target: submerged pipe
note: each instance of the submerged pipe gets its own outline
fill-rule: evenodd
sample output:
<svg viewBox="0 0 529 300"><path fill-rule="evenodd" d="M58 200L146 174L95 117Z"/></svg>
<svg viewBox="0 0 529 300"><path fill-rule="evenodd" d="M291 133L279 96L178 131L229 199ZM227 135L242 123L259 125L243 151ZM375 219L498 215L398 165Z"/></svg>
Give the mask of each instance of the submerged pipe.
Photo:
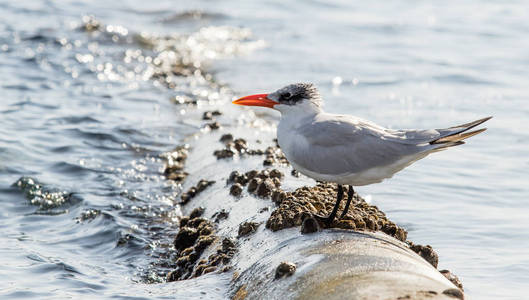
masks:
<svg viewBox="0 0 529 300"><path fill-rule="evenodd" d="M428 262L411 249L403 229L393 228L395 238L384 233L385 215L358 197L357 208L374 212L372 225L351 217L337 226L350 230L331 228L300 231L301 222L317 210L325 209L325 203L318 202L327 197L325 193L316 195L327 187L296 189L301 186L316 185L312 179L290 175L292 170L281 157L280 150L275 148L263 150L263 145L273 145L274 131L263 125L256 138L255 130L240 127L225 129L209 131L190 137L185 159L179 161L178 176L166 171L167 178L178 178L183 181L182 211L188 216L182 218L179 232L175 239L176 269L168 274L169 281L189 279L209 273L232 273L232 279L226 289L226 298L243 299L463 299L463 292ZM278 169L272 172L263 170L271 167ZM232 175L234 170L239 171L240 177Z"/></svg>
<svg viewBox="0 0 529 300"><path fill-rule="evenodd" d="M274 248L270 249L234 281L236 298L259 299L430 299L454 299L454 295L462 299L462 293L438 271L414 252L404 243L382 233L371 233L334 230L305 235L299 235L285 240ZM277 276L281 264L286 262L297 270L291 275L283 277Z"/></svg>

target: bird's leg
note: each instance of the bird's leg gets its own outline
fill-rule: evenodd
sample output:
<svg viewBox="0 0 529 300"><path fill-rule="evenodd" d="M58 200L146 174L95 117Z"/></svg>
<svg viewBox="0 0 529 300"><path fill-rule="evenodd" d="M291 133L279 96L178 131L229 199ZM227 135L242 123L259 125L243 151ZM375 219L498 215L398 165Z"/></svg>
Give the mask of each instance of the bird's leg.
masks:
<svg viewBox="0 0 529 300"><path fill-rule="evenodd" d="M353 198L354 193L354 189L353 186L349 186L348 193L348 197L344 210L343 210L341 215L340 218L341 219L346 215L349 209L350 204Z"/></svg>
<svg viewBox="0 0 529 300"><path fill-rule="evenodd" d="M332 222L336 216L339 206L340 203L343 197L343 187L342 185L338 185L337 198L335 205L332 211L329 215L328 217L324 217L316 215L315 217L319 219L328 225L332 223Z"/></svg>

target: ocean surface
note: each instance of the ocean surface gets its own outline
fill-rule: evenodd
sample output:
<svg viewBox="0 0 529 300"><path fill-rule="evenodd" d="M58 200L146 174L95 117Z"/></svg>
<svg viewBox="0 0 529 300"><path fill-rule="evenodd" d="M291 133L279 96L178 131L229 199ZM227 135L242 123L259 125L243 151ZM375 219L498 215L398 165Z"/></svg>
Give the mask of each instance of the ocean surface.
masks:
<svg viewBox="0 0 529 300"><path fill-rule="evenodd" d="M529 15L526 1L271 1L251 2L229 1L32 1L0 1L0 264L0 299L84 298L152 299L201 297L205 286L209 296L222 297L222 285L229 279L215 275L178 283L166 283L157 262L177 228L179 185L165 180L160 155L183 143L183 138L203 129L194 109L174 102L199 99L199 103L228 103L234 96L273 91L289 83L310 81L319 86L329 112L353 114L392 128L444 128L492 115L486 132L469 140L465 145L429 156L382 183L355 189L388 214L389 218L408 230L410 241L432 245L439 255L440 269L448 268L463 281L467 299L524 299L529 291L529 130ZM271 120L278 119L277 112L261 110L257 113Z"/></svg>

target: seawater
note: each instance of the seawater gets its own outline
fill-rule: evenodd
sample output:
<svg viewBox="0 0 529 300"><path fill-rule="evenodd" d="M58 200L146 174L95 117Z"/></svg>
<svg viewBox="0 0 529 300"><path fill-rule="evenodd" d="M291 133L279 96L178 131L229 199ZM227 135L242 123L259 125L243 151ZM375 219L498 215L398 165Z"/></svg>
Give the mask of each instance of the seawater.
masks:
<svg viewBox="0 0 529 300"><path fill-rule="evenodd" d="M129 297L205 297L200 291L221 297L226 278L210 276L183 283L163 283L163 268L155 263L170 245L180 211L176 204L181 187L164 179L160 155L182 143L184 137L201 130L200 118L193 109L173 103L170 99L199 99L203 105L213 102L227 102L235 95L272 91L292 82L309 81L319 85L329 112L353 114L392 128L435 128L448 127L490 115L495 117L487 123L488 131L469 140L468 144L429 156L381 184L357 188L358 192L385 211L390 218L406 228L412 241L432 245L440 257L440 268L448 268L461 278L468 299L523 299L529 278L529 235L524 229L527 224L529 171L528 125L529 109L528 71L529 25L524 1L497 2L481 1L456 2L406 1L364 3L359 1L268 1L256 3L194 1L185 4L166 1L151 3L134 0L121 3L98 1L62 1L2 2L0 28L0 160L1 296L6 298ZM178 74L160 80L156 72L166 73L178 61ZM278 119L278 113L261 110L257 113L272 121ZM104 26L92 31L87 24Z"/></svg>

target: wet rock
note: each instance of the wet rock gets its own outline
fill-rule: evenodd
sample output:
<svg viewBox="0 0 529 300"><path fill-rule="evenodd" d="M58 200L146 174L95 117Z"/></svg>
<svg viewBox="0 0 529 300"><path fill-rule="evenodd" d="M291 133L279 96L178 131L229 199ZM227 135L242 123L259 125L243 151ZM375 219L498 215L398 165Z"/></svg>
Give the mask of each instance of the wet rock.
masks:
<svg viewBox="0 0 529 300"><path fill-rule="evenodd" d="M206 226L201 226L199 229L199 234L202 235L208 235L213 233L213 227L208 225Z"/></svg>
<svg viewBox="0 0 529 300"><path fill-rule="evenodd" d="M81 223L86 221L90 221L94 219L98 216L101 215L101 211L96 209L89 209L84 211L83 211L80 216L76 218L77 223Z"/></svg>
<svg viewBox="0 0 529 300"><path fill-rule="evenodd" d="M197 105L197 103L198 103L196 99L185 95L178 95L174 97L173 97L170 99L173 103L181 105ZM164 75L163 77L165 77Z"/></svg>
<svg viewBox="0 0 529 300"><path fill-rule="evenodd" d="M248 150L248 145L246 141L246 140L240 138L233 141L233 146L239 153L246 152L247 148Z"/></svg>
<svg viewBox="0 0 529 300"><path fill-rule="evenodd" d="M262 179L264 180L270 178L270 173L268 169L263 169L265 170L258 171L255 175L255 176L253 177Z"/></svg>
<svg viewBox="0 0 529 300"><path fill-rule="evenodd" d="M431 291L416 291L416 296L412 298L414 299L426 299L435 298L435 297L438 293L435 291L429 290ZM412 299L411 298L407 298L410 299Z"/></svg>
<svg viewBox="0 0 529 300"><path fill-rule="evenodd" d="M232 278L232 282L236 281L239 277L240 275L240 273L236 271L234 272L233 273Z"/></svg>
<svg viewBox="0 0 529 300"><path fill-rule="evenodd" d="M269 147L263 152L266 156L263 162L264 167L265 166L278 165L288 165L289 163L288 161L281 150L278 146L274 147Z"/></svg>
<svg viewBox="0 0 529 300"><path fill-rule="evenodd" d="M295 273L296 269L296 265L292 263L288 262L281 262L276 269L275 274L275 279L278 279L287 276L287 277L292 275Z"/></svg>
<svg viewBox="0 0 529 300"><path fill-rule="evenodd" d="M190 219L196 218L202 216L204 212L204 207L198 207L194 209L193 209L189 216Z"/></svg>
<svg viewBox="0 0 529 300"><path fill-rule="evenodd" d="M193 245L197 239L199 234L195 228L186 227L182 227L179 231L176 237L175 236L174 245L176 249L178 249L182 250L189 247Z"/></svg>
<svg viewBox="0 0 529 300"><path fill-rule="evenodd" d="M435 291L427 291L424 293L432 295L436 295L439 294Z"/></svg>
<svg viewBox="0 0 529 300"><path fill-rule="evenodd" d="M201 273L203 274L207 274L213 272L217 270L217 267L213 266L208 267L204 268L203 272Z"/></svg>
<svg viewBox="0 0 529 300"><path fill-rule="evenodd" d="M257 190L258 186L261 184L262 180L263 179L257 178L252 178L248 184L248 188L247 186L248 192L252 193Z"/></svg>
<svg viewBox="0 0 529 300"><path fill-rule="evenodd" d="M256 192L259 197L264 198L269 197L272 193L275 187L275 185L273 181L269 179L266 179L260 183L257 188Z"/></svg>
<svg viewBox="0 0 529 300"><path fill-rule="evenodd" d="M313 233L319 231L319 226L317 220L313 217L309 215L310 216L302 217L303 221L302 223L301 230L300 230L302 234L306 234Z"/></svg>
<svg viewBox="0 0 529 300"><path fill-rule="evenodd" d="M198 238L194 249L195 251L199 251L201 252L215 241L215 237L209 234L207 235L203 235Z"/></svg>
<svg viewBox="0 0 529 300"><path fill-rule="evenodd" d="M213 120L213 117L216 116L222 115L222 113L220 111L216 110L214 111L205 111L203 114L202 119L205 120Z"/></svg>
<svg viewBox="0 0 529 300"><path fill-rule="evenodd" d="M275 162L276 161L271 158L265 158L264 162L263 160L263 165L266 166L270 166L274 164Z"/></svg>
<svg viewBox="0 0 529 300"><path fill-rule="evenodd" d="M356 230L356 224L353 220L339 219L341 220L336 220L337 224L336 226L343 229Z"/></svg>
<svg viewBox="0 0 529 300"><path fill-rule="evenodd" d="M188 155L188 151L187 146L183 145L185 146L179 146L174 149L171 151L162 154L159 156L166 159L168 164L170 165L185 161L187 159Z"/></svg>
<svg viewBox="0 0 529 300"><path fill-rule="evenodd" d="M241 185L242 186L246 185L248 183L248 179L245 174L241 174L241 173L237 171L232 171L234 172L230 173L228 180L228 183L237 183Z"/></svg>
<svg viewBox="0 0 529 300"><path fill-rule="evenodd" d="M275 178L282 179L284 176L284 174L280 171L276 169L272 169L269 174L271 178Z"/></svg>
<svg viewBox="0 0 529 300"><path fill-rule="evenodd" d="M272 197L272 200L276 205L280 205L283 200L286 199L287 193L283 191L275 190L272 194L271 199Z"/></svg>
<svg viewBox="0 0 529 300"><path fill-rule="evenodd" d="M186 225L186 226L195 228L199 228L203 223L207 224L208 222L208 220L204 218L199 218L201 217L197 218L189 219L189 220Z"/></svg>
<svg viewBox="0 0 529 300"><path fill-rule="evenodd" d="M219 122L214 122L206 124L206 128L207 127L212 130L216 130L220 128L221 126Z"/></svg>
<svg viewBox="0 0 529 300"><path fill-rule="evenodd" d="M209 111L207 111L203 113L202 120L212 120L213 118L213 114Z"/></svg>
<svg viewBox="0 0 529 300"><path fill-rule="evenodd" d="M454 298L463 300L464 299L464 295L462 291L459 289L454 288L450 289L447 289L443 291L443 294Z"/></svg>
<svg viewBox="0 0 529 300"><path fill-rule="evenodd" d="M221 244L217 249L215 253L214 253L209 256L205 265L210 266L217 266L217 270L220 265L224 265L223 271L231 269L228 265L232 258L236 252L236 245L232 240L228 238L224 238Z"/></svg>
<svg viewBox="0 0 529 300"><path fill-rule="evenodd" d="M196 194L196 189L195 187L191 187L189 190L181 195L181 200L180 204L187 204Z"/></svg>
<svg viewBox="0 0 529 300"><path fill-rule="evenodd" d="M299 177L300 175L300 174L297 170L293 169L292 168L291 175L295 177Z"/></svg>
<svg viewBox="0 0 529 300"><path fill-rule="evenodd" d="M230 183L236 182L236 179L241 176L242 176L240 172L236 170L234 171L232 171L229 176L227 182Z"/></svg>
<svg viewBox="0 0 529 300"><path fill-rule="evenodd" d="M245 173L245 174L248 179L249 180L253 179L259 172L256 170L252 170Z"/></svg>
<svg viewBox="0 0 529 300"><path fill-rule="evenodd" d="M88 16L83 16L82 18L82 22L83 22L80 27L80 29L87 32L91 32L100 30L102 25L94 16L90 15Z"/></svg>
<svg viewBox="0 0 529 300"><path fill-rule="evenodd" d="M162 154L161 153L160 157L165 160L164 173L167 179L174 180L180 182L184 180L187 177L188 173L183 171L188 154L187 146L179 146L173 150Z"/></svg>
<svg viewBox="0 0 529 300"><path fill-rule="evenodd" d="M226 144L233 141L234 139L233 135L231 134L225 134L223 135L222 135L219 141L225 144Z"/></svg>
<svg viewBox="0 0 529 300"><path fill-rule="evenodd" d="M228 238L224 238L222 242L222 249L224 252L228 252L235 249L236 246L234 241Z"/></svg>
<svg viewBox="0 0 529 300"><path fill-rule="evenodd" d="M170 164L166 164L164 171L164 175L169 175L172 173L182 171L182 170L184 167L184 162L171 162Z"/></svg>
<svg viewBox="0 0 529 300"><path fill-rule="evenodd" d="M181 182L189 175L187 172L181 171L175 171L171 172L168 172L168 174L166 174L166 178L170 180L175 180L173 181Z"/></svg>
<svg viewBox="0 0 529 300"><path fill-rule="evenodd" d="M214 219L215 223L217 223L221 220L227 219L229 215L229 212L224 209L222 209L222 210L215 213L212 217Z"/></svg>
<svg viewBox="0 0 529 300"><path fill-rule="evenodd" d="M242 285L237 291L233 297L232 296L232 300L245 300L247 295L246 285Z"/></svg>
<svg viewBox="0 0 529 300"><path fill-rule="evenodd" d="M220 141L225 144L225 149L220 150L216 150L214 153L218 158L222 158L231 157L237 154L242 156L247 155L263 155L264 151L257 149L249 149L248 144L246 140L241 138L236 139L235 140L231 134L226 134L221 137Z"/></svg>
<svg viewBox="0 0 529 300"><path fill-rule="evenodd" d="M182 280L200 276L218 269L217 266L224 265L224 268L229 267L228 264L236 251L234 243L223 240L221 245L217 249L217 251L206 259L199 259L205 249L214 244L218 239L214 234L214 228L212 223L208 220L197 216L202 215L201 209L195 209L190 216L182 217L180 224L180 229L175 238L174 243L175 249L177 250L176 255L173 259L176 267L173 271L169 272L166 277L168 281Z"/></svg>
<svg viewBox="0 0 529 300"><path fill-rule="evenodd" d="M297 189L293 192L285 192L277 189L272 195L272 200L279 205L272 213L265 226L274 231L290 227L302 225L304 216L313 214L328 215L334 206L336 199L337 188L335 184L323 183L319 183L314 187L302 187ZM331 224L318 224L325 229L329 227L354 230L380 230L402 241L406 241L407 232L387 219L384 213L380 211L377 207L369 205L355 193L348 213L340 220L336 220ZM346 201L342 201L339 211L343 210Z"/></svg>
<svg viewBox="0 0 529 300"><path fill-rule="evenodd" d="M197 183L197 185L193 187L192 187L186 191L186 192L181 195L181 200L180 204L186 204L193 198L208 187L214 184L216 182L214 181L210 181L202 179Z"/></svg>
<svg viewBox="0 0 529 300"><path fill-rule="evenodd" d="M363 230L366 229L366 224L364 220L359 218L354 218L355 227L359 229L359 230ZM386 232L385 232L386 234L391 235L393 234ZM392 226L396 227L393 223ZM395 230L397 230L396 228Z"/></svg>
<svg viewBox="0 0 529 300"><path fill-rule="evenodd" d="M301 205L293 203L286 203L282 203L279 208L272 212L271 217L267 221L266 228L271 229L273 231L281 230L282 229L301 225L302 221L302 217L303 212L307 212ZM287 202L287 200L283 201Z"/></svg>
<svg viewBox="0 0 529 300"><path fill-rule="evenodd" d="M209 267L205 264L198 264L195 268L191 277L192 278L194 278L202 275L205 269Z"/></svg>
<svg viewBox="0 0 529 300"><path fill-rule="evenodd" d="M245 222L241 224L240 224L238 232L238 237L243 237L255 232L260 224L256 222Z"/></svg>
<svg viewBox="0 0 529 300"><path fill-rule="evenodd" d="M182 227L186 226L190 218L188 217L190 216L184 216L180 218L179 226Z"/></svg>
<svg viewBox="0 0 529 300"><path fill-rule="evenodd" d="M130 243L134 243L139 240L135 235L131 234L126 234L122 236L121 235L116 243L118 247L120 247Z"/></svg>
<svg viewBox="0 0 529 300"><path fill-rule="evenodd" d="M421 245L414 245L414 244L410 242L410 249L417 253L433 266L435 268L437 268L438 262L438 256L430 245L423 246Z"/></svg>
<svg viewBox="0 0 529 300"><path fill-rule="evenodd" d="M243 188L241 184L237 183L233 184L230 189L230 194L237 197L241 195Z"/></svg>
<svg viewBox="0 0 529 300"><path fill-rule="evenodd" d="M229 149L221 149L223 150L218 150L214 151L214 154L217 158L218 159L230 158L234 156L235 154L236 153Z"/></svg>
<svg viewBox="0 0 529 300"><path fill-rule="evenodd" d="M384 222L382 226L381 231L402 241L406 241L407 236L407 232L403 229L399 227L395 224L391 222Z"/></svg>
<svg viewBox="0 0 529 300"><path fill-rule="evenodd" d="M167 274L166 279L167 282L171 282L178 281L181 276L183 275L182 273L182 269L177 269L172 271L171 271Z"/></svg>
<svg viewBox="0 0 529 300"><path fill-rule="evenodd" d="M201 179L197 185L196 184L197 193L199 193L206 189L208 187L215 183L215 181L210 181L202 179L202 181Z"/></svg>
<svg viewBox="0 0 529 300"><path fill-rule="evenodd" d="M251 155L263 155L264 153L264 151L259 149L248 149L247 151L246 149L246 154Z"/></svg>
<svg viewBox="0 0 529 300"><path fill-rule="evenodd" d="M463 286L462 283L458 277L450 272L449 270L441 270L440 273L442 274L450 281L456 286L460 289L463 290Z"/></svg>

